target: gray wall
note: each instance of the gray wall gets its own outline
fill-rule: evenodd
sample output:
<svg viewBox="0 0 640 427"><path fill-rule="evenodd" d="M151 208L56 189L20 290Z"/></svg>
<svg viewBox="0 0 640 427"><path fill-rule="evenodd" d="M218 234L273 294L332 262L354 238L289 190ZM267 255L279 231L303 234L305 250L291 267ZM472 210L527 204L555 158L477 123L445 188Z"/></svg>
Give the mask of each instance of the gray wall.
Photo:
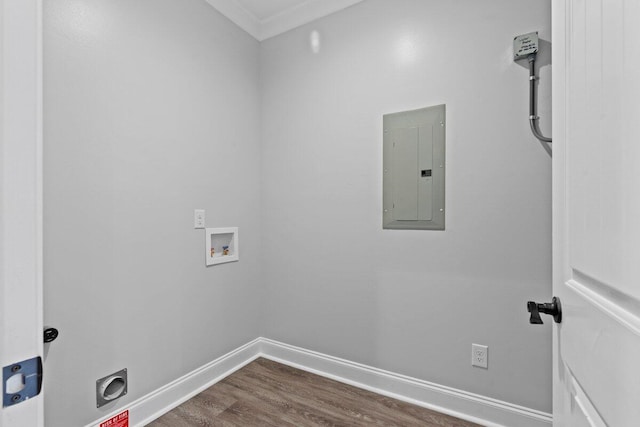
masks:
<svg viewBox="0 0 640 427"><path fill-rule="evenodd" d="M201 0L45 0L45 323L60 328L61 336L46 349L45 406L48 427L82 426L116 409L114 404L96 410L94 392L96 379L125 367L129 373L129 394L117 403L125 405L258 336L261 262L259 104L259 44ZM193 230L193 208L206 208L208 226L240 226L242 257L240 262L205 268L203 230Z"/></svg>
<svg viewBox="0 0 640 427"><path fill-rule="evenodd" d="M528 72L512 61L512 37L539 29L542 39L550 40L550 1L517 0L368 0L346 10L264 42L261 49L264 193L263 236L267 318L262 332L271 338L393 371L545 411L551 412L551 326L529 326L525 305L528 299L549 300L551 292L551 160L528 130ZM447 104L447 229L443 232L382 230L382 114L440 104ZM541 70L540 101L543 132L550 134L550 66ZM470 367L471 343L489 345L489 370ZM309 47L309 33L318 29L322 40L321 52L313 54Z"/></svg>
<svg viewBox="0 0 640 427"><path fill-rule="evenodd" d="M528 326L525 301L550 298L550 159L529 133L527 121L527 70L511 61L511 37L537 29L547 41L550 33L550 2L492 1L371 0L259 44L201 0L56 0L45 2L45 323L60 328L60 338L45 349L47 426L84 425L115 409L113 404L97 411L93 393L95 379L125 367L129 368L130 394L117 403L121 407L260 335L408 375L550 412L551 326ZM447 103L447 231L382 231L382 114ZM208 226L240 226L242 261L205 269L202 231L193 229L193 208L206 208ZM544 133L549 133L550 66L541 70L540 102ZM489 371L470 367L470 343L489 344ZM318 29L323 43L318 55L309 50L309 32Z"/></svg>

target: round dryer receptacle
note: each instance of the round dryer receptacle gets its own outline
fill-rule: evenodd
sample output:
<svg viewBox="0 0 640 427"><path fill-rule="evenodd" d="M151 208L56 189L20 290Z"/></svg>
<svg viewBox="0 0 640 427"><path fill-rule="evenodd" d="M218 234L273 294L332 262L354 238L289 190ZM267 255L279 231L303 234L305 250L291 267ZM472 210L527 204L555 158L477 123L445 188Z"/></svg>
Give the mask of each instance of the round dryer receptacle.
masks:
<svg viewBox="0 0 640 427"><path fill-rule="evenodd" d="M127 380L127 373L126 368L120 371L102 378L96 381L96 394L97 406L98 408L127 394L128 385Z"/></svg>
<svg viewBox="0 0 640 427"><path fill-rule="evenodd" d="M104 399L109 401L117 398L121 396L124 391L125 385L126 384L123 378L118 376L110 378L102 384L100 392L103 398Z"/></svg>

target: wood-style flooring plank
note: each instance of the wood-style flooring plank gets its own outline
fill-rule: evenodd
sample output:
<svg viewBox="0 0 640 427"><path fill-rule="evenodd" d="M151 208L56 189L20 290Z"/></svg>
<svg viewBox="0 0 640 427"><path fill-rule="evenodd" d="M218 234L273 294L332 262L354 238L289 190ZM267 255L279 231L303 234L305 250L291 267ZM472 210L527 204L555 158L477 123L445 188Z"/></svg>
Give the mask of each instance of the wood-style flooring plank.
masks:
<svg viewBox="0 0 640 427"><path fill-rule="evenodd" d="M387 427L478 427L478 425L430 410L380 395L268 360L259 358L183 404L149 424L150 427L239 427L262 426L287 427L343 426L364 427L374 426Z"/></svg>

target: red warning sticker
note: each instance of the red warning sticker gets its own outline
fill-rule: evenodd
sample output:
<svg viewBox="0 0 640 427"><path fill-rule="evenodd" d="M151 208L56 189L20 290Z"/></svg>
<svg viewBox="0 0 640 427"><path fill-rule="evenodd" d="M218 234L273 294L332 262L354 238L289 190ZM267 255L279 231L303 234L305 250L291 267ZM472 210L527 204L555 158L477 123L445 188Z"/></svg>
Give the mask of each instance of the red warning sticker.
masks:
<svg viewBox="0 0 640 427"><path fill-rule="evenodd" d="M101 423L99 427L129 427L129 411L127 410Z"/></svg>

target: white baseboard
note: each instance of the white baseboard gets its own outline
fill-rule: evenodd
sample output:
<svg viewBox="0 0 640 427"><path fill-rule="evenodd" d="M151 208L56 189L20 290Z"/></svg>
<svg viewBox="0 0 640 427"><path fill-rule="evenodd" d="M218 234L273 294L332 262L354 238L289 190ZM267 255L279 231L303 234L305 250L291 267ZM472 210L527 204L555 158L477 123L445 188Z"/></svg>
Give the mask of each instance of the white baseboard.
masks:
<svg viewBox="0 0 640 427"><path fill-rule="evenodd" d="M129 409L130 426L140 427L145 425L231 374L257 358L262 357L380 394L490 427L550 427L553 419L550 414L448 387L390 372L264 338L258 338L182 377L87 426L94 427L124 410Z"/></svg>
<svg viewBox="0 0 640 427"><path fill-rule="evenodd" d="M452 388L394 373L264 338L260 342L262 357L383 395L450 415L489 427L549 427L553 424L551 414Z"/></svg>
<svg viewBox="0 0 640 427"><path fill-rule="evenodd" d="M250 342L179 378L168 384L136 400L129 405L125 406L90 424L85 427L94 427L127 409L129 410L129 425L133 427L141 427L158 418L231 374L254 360L260 356L260 347L261 337Z"/></svg>

